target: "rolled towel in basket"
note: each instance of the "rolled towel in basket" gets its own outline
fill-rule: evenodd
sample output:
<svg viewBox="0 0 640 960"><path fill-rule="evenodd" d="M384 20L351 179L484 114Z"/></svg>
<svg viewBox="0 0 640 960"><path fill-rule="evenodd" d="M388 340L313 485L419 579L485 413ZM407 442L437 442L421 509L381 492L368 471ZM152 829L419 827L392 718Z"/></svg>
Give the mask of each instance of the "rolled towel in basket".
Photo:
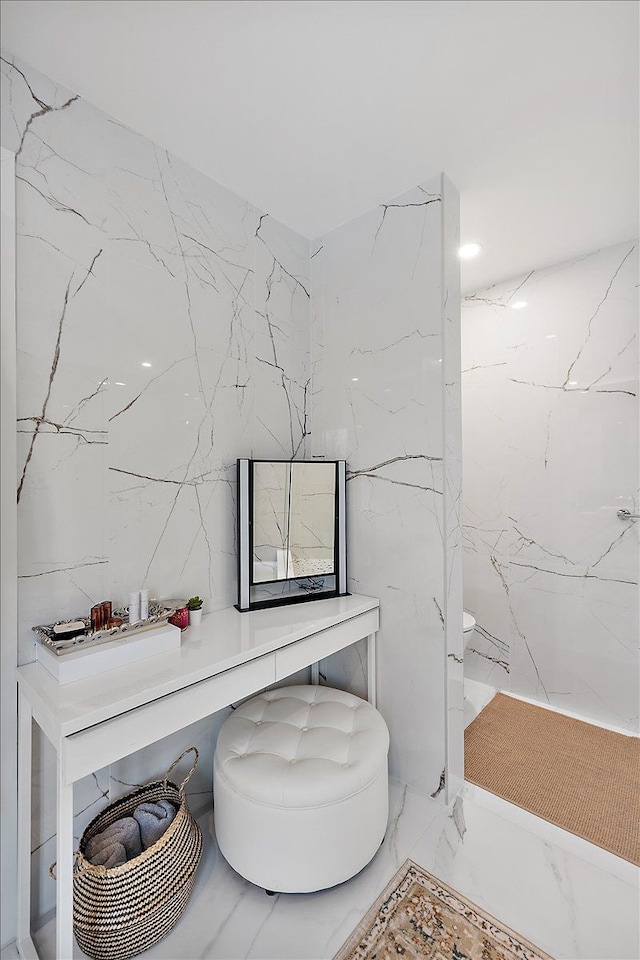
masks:
<svg viewBox="0 0 640 960"><path fill-rule="evenodd" d="M127 861L127 856L123 844L116 840L107 840L93 856L90 862L95 865L102 865L109 869L120 865Z"/></svg>
<svg viewBox="0 0 640 960"><path fill-rule="evenodd" d="M94 857L101 852L103 847L115 841L122 844L126 853L126 859L130 860L138 856L142 851L141 833L138 823L133 817L123 817L110 824L105 830L91 838L86 845L85 856L90 862L95 863Z"/></svg>
<svg viewBox="0 0 640 960"><path fill-rule="evenodd" d="M138 805L133 812L133 816L139 825L142 845L145 850L157 842L167 829L175 817L176 809L170 801L163 799L158 802L144 802Z"/></svg>

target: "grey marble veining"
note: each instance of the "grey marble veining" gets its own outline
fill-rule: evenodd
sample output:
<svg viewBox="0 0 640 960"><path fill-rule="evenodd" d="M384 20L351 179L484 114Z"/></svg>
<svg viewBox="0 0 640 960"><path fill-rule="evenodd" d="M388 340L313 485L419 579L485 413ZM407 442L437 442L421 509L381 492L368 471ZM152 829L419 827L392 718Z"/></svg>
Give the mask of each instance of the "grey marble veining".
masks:
<svg viewBox="0 0 640 960"><path fill-rule="evenodd" d="M479 622L465 664L469 677L620 727L637 731L639 690L638 599L640 524L620 521L616 515L621 506L638 513L638 446L640 433L638 375L638 241L631 241L499 284L463 300L464 555L465 605Z"/></svg>

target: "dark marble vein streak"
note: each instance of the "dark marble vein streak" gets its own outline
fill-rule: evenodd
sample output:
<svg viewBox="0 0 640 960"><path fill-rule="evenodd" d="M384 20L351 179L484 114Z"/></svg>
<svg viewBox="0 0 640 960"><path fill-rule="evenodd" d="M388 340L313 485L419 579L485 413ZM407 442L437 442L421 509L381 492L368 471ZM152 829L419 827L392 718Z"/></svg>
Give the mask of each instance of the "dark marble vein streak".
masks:
<svg viewBox="0 0 640 960"><path fill-rule="evenodd" d="M572 371L579 360L591 335L593 323L599 313L601 308L608 298L613 284L627 259L631 256L635 248L635 244L625 255L613 275L602 298L598 304L594 313L589 319L587 326L587 335L575 358L569 366L562 389L566 388L572 377ZM604 392L619 392L617 391L601 391ZM622 393L627 391L618 391Z"/></svg>

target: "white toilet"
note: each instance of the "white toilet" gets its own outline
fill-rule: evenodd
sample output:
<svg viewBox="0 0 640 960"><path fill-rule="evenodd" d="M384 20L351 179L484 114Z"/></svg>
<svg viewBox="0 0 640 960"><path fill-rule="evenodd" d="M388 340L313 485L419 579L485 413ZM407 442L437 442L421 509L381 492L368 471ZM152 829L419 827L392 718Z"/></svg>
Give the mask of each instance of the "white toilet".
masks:
<svg viewBox="0 0 640 960"><path fill-rule="evenodd" d="M467 611L463 611L463 644L465 651L469 643L473 634L476 625L476 621L472 614L468 613Z"/></svg>

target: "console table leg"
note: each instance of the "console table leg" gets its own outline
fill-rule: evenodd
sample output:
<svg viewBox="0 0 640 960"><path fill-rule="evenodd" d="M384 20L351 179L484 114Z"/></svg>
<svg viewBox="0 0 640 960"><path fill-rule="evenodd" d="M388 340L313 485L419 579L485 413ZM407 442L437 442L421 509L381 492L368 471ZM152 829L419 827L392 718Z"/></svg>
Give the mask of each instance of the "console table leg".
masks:
<svg viewBox="0 0 640 960"><path fill-rule="evenodd" d="M73 956L73 867L74 861L73 852L74 848L73 831L73 784L65 783L65 773L60 755L58 755L58 802L57 843L56 939L56 955L59 960L70 960Z"/></svg>
<svg viewBox="0 0 640 960"><path fill-rule="evenodd" d="M367 697L369 702L375 707L377 703L377 688L376 665L376 633L367 636Z"/></svg>

